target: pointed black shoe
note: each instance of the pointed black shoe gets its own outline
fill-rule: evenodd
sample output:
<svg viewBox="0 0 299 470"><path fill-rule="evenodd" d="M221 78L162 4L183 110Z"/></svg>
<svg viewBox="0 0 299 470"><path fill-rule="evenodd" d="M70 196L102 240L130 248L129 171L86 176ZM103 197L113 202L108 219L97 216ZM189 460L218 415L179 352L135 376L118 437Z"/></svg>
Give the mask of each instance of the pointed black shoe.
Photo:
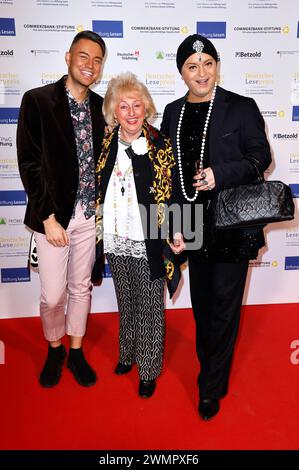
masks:
<svg viewBox="0 0 299 470"><path fill-rule="evenodd" d="M116 367L114 371L114 373L118 375L122 375L127 373L131 371L132 367L132 365L131 364L127 365L123 364L119 362Z"/></svg>
<svg viewBox="0 0 299 470"><path fill-rule="evenodd" d="M40 385L46 388L50 388L54 386L59 382L61 375L62 370L62 366L66 356L66 351L62 343L59 347L55 347L48 346L48 354L44 365L42 370L40 374L39 381Z"/></svg>
<svg viewBox="0 0 299 470"><path fill-rule="evenodd" d="M67 364L67 366L73 374L77 382L82 386L87 387L91 386L95 384L97 380L97 376L95 372L88 363L85 358L83 352L81 348L78 349L70 348Z"/></svg>
<svg viewBox="0 0 299 470"><path fill-rule="evenodd" d="M203 420L209 420L213 418L219 411L220 407L219 399L210 399L206 398L208 399L203 399L199 401L199 407L198 409L199 413Z"/></svg>
<svg viewBox="0 0 299 470"><path fill-rule="evenodd" d="M139 385L139 389L138 391L140 396L144 398L148 398L152 396L155 390L156 386L155 378L151 380L140 380Z"/></svg>

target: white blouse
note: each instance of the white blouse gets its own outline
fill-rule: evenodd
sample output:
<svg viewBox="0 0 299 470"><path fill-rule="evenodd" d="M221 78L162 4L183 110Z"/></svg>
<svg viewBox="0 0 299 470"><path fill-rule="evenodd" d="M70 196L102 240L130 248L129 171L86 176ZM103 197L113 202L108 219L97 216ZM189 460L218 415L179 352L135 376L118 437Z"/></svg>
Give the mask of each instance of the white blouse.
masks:
<svg viewBox="0 0 299 470"><path fill-rule="evenodd" d="M118 151L114 168L111 174L106 193L103 210L104 248L104 253L112 253L116 255L139 257L147 258L144 240L144 236L138 202L131 160L128 156L125 151L127 147L124 143L118 142Z"/></svg>

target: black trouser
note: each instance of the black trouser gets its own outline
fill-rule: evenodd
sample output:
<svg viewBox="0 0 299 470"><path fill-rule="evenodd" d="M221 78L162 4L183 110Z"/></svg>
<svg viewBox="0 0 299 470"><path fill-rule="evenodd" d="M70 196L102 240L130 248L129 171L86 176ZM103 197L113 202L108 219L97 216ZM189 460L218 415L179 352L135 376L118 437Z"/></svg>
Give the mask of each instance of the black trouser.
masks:
<svg viewBox="0 0 299 470"><path fill-rule="evenodd" d="M248 267L248 260L235 263L227 263L213 262L199 259L194 255L190 255L189 260L190 292L193 311L196 324L196 349L201 368L198 380L200 394L201 398L220 398L227 394L230 369L239 325L242 300Z"/></svg>

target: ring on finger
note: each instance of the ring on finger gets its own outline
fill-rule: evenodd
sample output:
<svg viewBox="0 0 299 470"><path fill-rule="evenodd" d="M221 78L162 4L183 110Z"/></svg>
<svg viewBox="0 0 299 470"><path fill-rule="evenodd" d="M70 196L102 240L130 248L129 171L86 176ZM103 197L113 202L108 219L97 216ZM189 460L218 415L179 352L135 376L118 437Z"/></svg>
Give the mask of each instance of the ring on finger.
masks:
<svg viewBox="0 0 299 470"><path fill-rule="evenodd" d="M203 181L202 179L202 184L203 186L207 186L208 185L208 181L204 179Z"/></svg>

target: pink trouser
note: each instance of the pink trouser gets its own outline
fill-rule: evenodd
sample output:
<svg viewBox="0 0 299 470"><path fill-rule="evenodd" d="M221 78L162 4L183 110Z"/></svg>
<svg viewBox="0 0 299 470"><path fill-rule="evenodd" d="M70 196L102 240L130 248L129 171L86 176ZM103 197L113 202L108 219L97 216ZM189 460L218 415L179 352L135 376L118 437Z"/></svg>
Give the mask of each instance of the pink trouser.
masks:
<svg viewBox="0 0 299 470"><path fill-rule="evenodd" d="M83 211L79 203L76 208L75 217L70 220L67 230L70 245L63 247L55 247L48 242L44 234L36 232L34 234L36 240L41 288L40 312L45 338L51 342L59 340L66 334L72 336L81 337L85 335L87 318L90 309L91 297L91 272L95 258L95 218L85 219ZM65 316L65 306L67 302L67 307Z"/></svg>

